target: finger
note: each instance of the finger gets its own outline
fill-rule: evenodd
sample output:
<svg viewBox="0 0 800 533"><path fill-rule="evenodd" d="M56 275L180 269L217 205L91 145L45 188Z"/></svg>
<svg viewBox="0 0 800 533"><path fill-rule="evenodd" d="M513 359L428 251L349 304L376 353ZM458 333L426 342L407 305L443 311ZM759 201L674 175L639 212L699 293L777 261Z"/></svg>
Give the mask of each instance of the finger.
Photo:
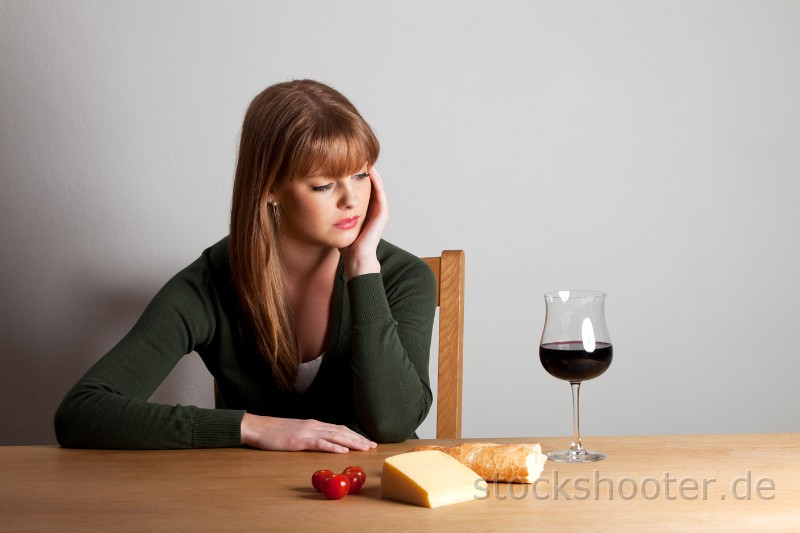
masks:
<svg viewBox="0 0 800 533"><path fill-rule="evenodd" d="M377 444L371 441L362 438L356 439L346 438L339 442L341 444L355 450L364 451L371 449L377 446Z"/></svg>
<svg viewBox="0 0 800 533"><path fill-rule="evenodd" d="M380 174L373 165L368 171L374 188L382 203L385 203L385 188L384 183Z"/></svg>
<svg viewBox="0 0 800 533"><path fill-rule="evenodd" d="M340 425L329 427L325 439L329 441L351 449L366 450L376 447L377 444L358 433L345 426Z"/></svg>
<svg viewBox="0 0 800 533"><path fill-rule="evenodd" d="M353 430L346 426L342 425L338 425L337 429L341 432L347 437L353 439L353 442L357 444L362 444L366 446L371 447L377 446L377 443L369 439L363 435Z"/></svg>
<svg viewBox="0 0 800 533"><path fill-rule="evenodd" d="M345 446L362 450L369 449L376 446L377 444L360 434L353 431L346 427L343 426L335 432L338 438L336 442Z"/></svg>
<svg viewBox="0 0 800 533"><path fill-rule="evenodd" d="M370 213L374 219L375 218L387 221L389 216L388 200L382 178L375 168L373 166L370 170L370 175L373 186L370 201Z"/></svg>
<svg viewBox="0 0 800 533"><path fill-rule="evenodd" d="M319 438L311 449L313 451L318 451L334 453L346 453L350 450L346 447L329 441L323 438Z"/></svg>
<svg viewBox="0 0 800 533"><path fill-rule="evenodd" d="M368 174L370 174L373 179L377 179L382 182L382 179L379 172L377 170L375 166L373 164L368 170Z"/></svg>

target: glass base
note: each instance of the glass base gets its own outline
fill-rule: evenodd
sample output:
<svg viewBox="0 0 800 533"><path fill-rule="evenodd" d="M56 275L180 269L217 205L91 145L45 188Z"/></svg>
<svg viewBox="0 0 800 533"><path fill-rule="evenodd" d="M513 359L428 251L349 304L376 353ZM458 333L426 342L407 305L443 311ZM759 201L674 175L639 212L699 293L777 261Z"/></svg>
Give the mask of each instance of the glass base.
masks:
<svg viewBox="0 0 800 533"><path fill-rule="evenodd" d="M551 452L547 454L548 459L556 462L567 463L586 463L598 461L605 459L607 455L603 453L584 450L583 448L579 450L568 450Z"/></svg>

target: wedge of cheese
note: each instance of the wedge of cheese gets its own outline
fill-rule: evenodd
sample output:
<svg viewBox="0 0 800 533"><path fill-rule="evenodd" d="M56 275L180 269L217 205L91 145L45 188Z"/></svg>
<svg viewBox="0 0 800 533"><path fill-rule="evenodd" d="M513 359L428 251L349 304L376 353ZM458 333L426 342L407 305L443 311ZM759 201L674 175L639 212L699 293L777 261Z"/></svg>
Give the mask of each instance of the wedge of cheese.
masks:
<svg viewBox="0 0 800 533"><path fill-rule="evenodd" d="M381 476L381 496L425 507L433 508L473 500L486 493L486 483L479 475L449 455L437 450L428 450L401 454L385 458Z"/></svg>

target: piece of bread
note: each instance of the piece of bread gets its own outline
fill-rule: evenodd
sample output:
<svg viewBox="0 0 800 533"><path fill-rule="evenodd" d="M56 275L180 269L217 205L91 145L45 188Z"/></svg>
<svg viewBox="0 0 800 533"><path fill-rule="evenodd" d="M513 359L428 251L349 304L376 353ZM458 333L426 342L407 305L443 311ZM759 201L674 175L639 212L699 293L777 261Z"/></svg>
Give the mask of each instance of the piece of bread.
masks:
<svg viewBox="0 0 800 533"><path fill-rule="evenodd" d="M487 442L473 442L452 447L432 446L428 445L416 447L410 451L433 450L439 450L453 457L471 469L487 481L494 482L532 483L539 477L546 461L547 457L541 453L541 446L537 444L502 444Z"/></svg>

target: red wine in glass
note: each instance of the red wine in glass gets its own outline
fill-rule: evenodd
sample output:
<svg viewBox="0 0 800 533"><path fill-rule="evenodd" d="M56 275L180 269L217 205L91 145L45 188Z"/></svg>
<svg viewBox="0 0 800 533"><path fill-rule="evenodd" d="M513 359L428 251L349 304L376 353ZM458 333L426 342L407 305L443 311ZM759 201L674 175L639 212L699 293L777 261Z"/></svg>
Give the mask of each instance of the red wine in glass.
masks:
<svg viewBox="0 0 800 533"><path fill-rule="evenodd" d="M607 370L613 357L613 346L609 343L597 342L594 351L588 352L585 348L582 341L563 341L540 345L539 351L541 364L550 375L563 380L572 381L585 381L599 376Z"/></svg>
<svg viewBox="0 0 800 533"><path fill-rule="evenodd" d="M546 316L539 349L540 361L544 369L552 376L569 382L572 388L573 408L573 437L570 449L547 453L548 459L559 462L593 462L606 458L605 453L589 451L583 448L580 435L579 399L581 382L600 376L607 370L613 358L613 347L607 328L605 314L605 293L596 291L557 291L545 293Z"/></svg>

